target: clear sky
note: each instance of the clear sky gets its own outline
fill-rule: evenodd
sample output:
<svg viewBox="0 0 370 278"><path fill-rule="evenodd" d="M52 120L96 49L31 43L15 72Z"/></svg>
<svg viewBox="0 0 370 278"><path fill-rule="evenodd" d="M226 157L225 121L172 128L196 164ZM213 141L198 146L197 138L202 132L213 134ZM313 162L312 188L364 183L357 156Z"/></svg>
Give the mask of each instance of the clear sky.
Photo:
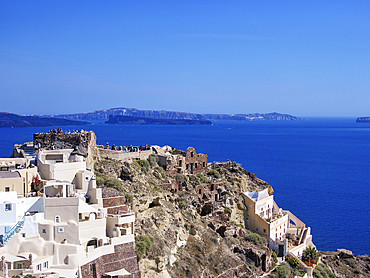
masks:
<svg viewBox="0 0 370 278"><path fill-rule="evenodd" d="M115 107L193 112L198 113L258 113L278 112L301 116L370 116L370 1L219 1L215 0L203 1L139 1L28 1L0 1L0 111L24 114L54 114L84 112Z"/></svg>

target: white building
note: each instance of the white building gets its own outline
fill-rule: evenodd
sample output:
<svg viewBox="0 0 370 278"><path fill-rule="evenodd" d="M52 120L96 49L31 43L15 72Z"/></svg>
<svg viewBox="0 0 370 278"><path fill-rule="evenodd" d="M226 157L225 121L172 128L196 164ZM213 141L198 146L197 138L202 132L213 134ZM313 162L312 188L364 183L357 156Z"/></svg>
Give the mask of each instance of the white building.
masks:
<svg viewBox="0 0 370 278"><path fill-rule="evenodd" d="M278 256L285 256L289 254L299 258L302 256L304 250L309 246L313 246L311 231L310 227L306 227L306 225L293 214L289 211L280 209L273 199L273 195L268 195L268 189L258 192L248 192L244 193L244 198L248 211L248 224L251 229L267 238L269 246L269 248L277 252Z"/></svg>
<svg viewBox="0 0 370 278"><path fill-rule="evenodd" d="M72 150L49 150L40 152L38 159L39 172L43 180L42 197L26 198L17 198L17 192L0 192L0 229L14 231L0 250L0 259L4 257L3 264L7 264L8 276L31 274L38 277L99 277L103 274L112 275L132 275L132 277L140 277L138 267L132 267L133 261L137 264L134 241L134 227L135 215L127 211L107 215L107 208L103 207L102 188L96 188L95 175L86 169L86 163L77 155L71 155ZM0 271L0 277L4 277L4 271ZM16 229L11 230L17 224ZM130 254L129 259L126 254Z"/></svg>

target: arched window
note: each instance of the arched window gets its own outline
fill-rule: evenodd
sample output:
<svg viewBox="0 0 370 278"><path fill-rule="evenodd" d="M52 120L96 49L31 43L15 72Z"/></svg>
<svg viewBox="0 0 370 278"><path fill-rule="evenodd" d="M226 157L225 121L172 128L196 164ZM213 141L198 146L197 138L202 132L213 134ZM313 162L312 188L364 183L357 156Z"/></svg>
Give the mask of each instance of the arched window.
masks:
<svg viewBox="0 0 370 278"><path fill-rule="evenodd" d="M56 215L58 216L55 216L55 223L60 223L60 216Z"/></svg>

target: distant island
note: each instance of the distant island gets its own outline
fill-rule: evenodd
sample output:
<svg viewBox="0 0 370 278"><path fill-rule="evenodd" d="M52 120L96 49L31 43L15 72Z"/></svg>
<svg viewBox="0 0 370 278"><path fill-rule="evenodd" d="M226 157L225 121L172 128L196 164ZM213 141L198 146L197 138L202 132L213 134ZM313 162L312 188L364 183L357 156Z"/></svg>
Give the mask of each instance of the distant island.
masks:
<svg viewBox="0 0 370 278"><path fill-rule="evenodd" d="M299 118L288 114L272 113L262 114L258 113L246 114L200 114L183 112L147 110L140 110L133 108L110 108L112 109L97 110L92 112L71 114L49 115L46 117L51 117L74 120L83 120L87 121L92 120L101 120L108 121L110 115L117 116L123 116L140 117L160 119L168 119L191 120L202 121L225 120L252 121L264 121L268 120L279 121L283 121L302 120Z"/></svg>
<svg viewBox="0 0 370 278"><path fill-rule="evenodd" d="M212 123L211 121L205 120L200 120L178 119L157 118L139 117L129 116L117 115L109 115L109 120L104 123L111 124L141 124L162 125L211 125Z"/></svg>
<svg viewBox="0 0 370 278"><path fill-rule="evenodd" d="M47 126L56 126L79 125L83 125L90 124L89 122L81 121L77 121L73 120L56 118L44 117L24 115L20 115L6 112L0 112L0 127L29 127L34 126L38 127Z"/></svg>
<svg viewBox="0 0 370 278"><path fill-rule="evenodd" d="M356 119L356 123L370 123L370 117L360 117Z"/></svg>

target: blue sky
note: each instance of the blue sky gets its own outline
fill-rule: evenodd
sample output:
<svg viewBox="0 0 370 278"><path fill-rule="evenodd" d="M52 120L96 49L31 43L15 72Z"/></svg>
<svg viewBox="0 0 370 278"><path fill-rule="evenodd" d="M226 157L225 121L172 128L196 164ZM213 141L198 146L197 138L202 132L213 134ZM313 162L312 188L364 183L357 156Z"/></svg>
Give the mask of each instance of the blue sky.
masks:
<svg viewBox="0 0 370 278"><path fill-rule="evenodd" d="M0 1L0 111L24 114L54 114L84 112L115 107L126 107L142 109L182 111L200 113L258 113L278 112L301 116L370 116L370 3L365 1L127 1Z"/></svg>

